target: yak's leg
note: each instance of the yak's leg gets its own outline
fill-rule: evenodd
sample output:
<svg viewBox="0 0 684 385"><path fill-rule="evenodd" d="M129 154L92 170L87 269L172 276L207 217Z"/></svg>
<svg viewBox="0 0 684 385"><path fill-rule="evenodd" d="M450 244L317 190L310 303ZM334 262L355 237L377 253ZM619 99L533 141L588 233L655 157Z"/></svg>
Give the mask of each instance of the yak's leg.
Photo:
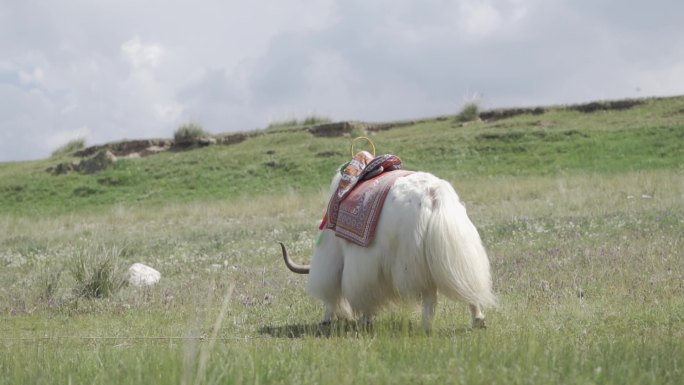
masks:
<svg viewBox="0 0 684 385"><path fill-rule="evenodd" d="M348 302L343 298L339 298L336 304L329 303L325 303L325 307L324 318L321 324L328 324L335 320L348 320L353 317L353 313Z"/></svg>
<svg viewBox="0 0 684 385"><path fill-rule="evenodd" d="M437 294L435 290L423 294L422 299L422 326L425 332L429 333L432 328L432 324L435 314L436 307L437 301Z"/></svg>
<svg viewBox="0 0 684 385"><path fill-rule="evenodd" d="M372 313L368 312L364 312L360 320L360 326L365 329L372 329L374 321L375 315Z"/></svg>
<svg viewBox="0 0 684 385"><path fill-rule="evenodd" d="M328 324L334 320L336 316L344 315L344 310L349 307L341 304L342 300L341 295L341 277L344 266L344 261L343 256L338 244L336 243L334 234L329 231L325 231L320 234L320 244L316 249L313 256L310 269L307 290L310 295L321 300L325 305L324 317L321 323Z"/></svg>
<svg viewBox="0 0 684 385"><path fill-rule="evenodd" d="M481 310L479 305L475 305L471 304L469 305L472 317L472 328L477 328L484 329L486 328L485 317Z"/></svg>
<svg viewBox="0 0 684 385"><path fill-rule="evenodd" d="M332 305L328 303L325 304L325 309L324 318L321 323L325 325L329 324L332 322L333 318L335 315L335 306Z"/></svg>

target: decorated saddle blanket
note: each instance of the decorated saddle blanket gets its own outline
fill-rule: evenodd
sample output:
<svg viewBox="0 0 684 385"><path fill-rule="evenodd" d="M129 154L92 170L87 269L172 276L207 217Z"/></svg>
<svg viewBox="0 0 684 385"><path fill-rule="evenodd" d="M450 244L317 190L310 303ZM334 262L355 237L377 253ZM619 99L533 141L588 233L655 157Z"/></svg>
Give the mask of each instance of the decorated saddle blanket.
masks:
<svg viewBox="0 0 684 385"><path fill-rule="evenodd" d="M320 228L326 228L334 230L337 236L364 247L368 246L374 238L375 231L384 202L392 186L398 178L411 174L411 171L402 170L401 160L394 155L382 155L375 158L363 150L355 156L342 170L342 176L337 189L331 198L327 211Z"/></svg>

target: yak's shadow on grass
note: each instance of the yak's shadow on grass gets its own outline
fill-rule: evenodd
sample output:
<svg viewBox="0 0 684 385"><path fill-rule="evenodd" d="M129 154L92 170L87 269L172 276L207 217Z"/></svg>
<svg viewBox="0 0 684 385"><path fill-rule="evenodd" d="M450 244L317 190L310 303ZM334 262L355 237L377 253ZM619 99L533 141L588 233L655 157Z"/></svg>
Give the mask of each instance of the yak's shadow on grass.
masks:
<svg viewBox="0 0 684 385"><path fill-rule="evenodd" d="M302 324L292 324L280 326L264 326L259 329L259 333L269 335L273 337L282 338L324 337L343 337L358 334L360 330L365 333L371 328L365 327L361 327L355 322L332 322L330 323Z"/></svg>
<svg viewBox="0 0 684 385"><path fill-rule="evenodd" d="M340 337L379 336L400 337L428 336L451 337L469 333L473 330L468 327L464 327L447 330L434 330L427 334L420 326L410 322L405 322L392 320L368 325L362 322L350 321L342 321L327 323L305 324L294 324L279 326L262 326L258 331L264 335L269 335L276 338L294 338L317 337L329 338Z"/></svg>

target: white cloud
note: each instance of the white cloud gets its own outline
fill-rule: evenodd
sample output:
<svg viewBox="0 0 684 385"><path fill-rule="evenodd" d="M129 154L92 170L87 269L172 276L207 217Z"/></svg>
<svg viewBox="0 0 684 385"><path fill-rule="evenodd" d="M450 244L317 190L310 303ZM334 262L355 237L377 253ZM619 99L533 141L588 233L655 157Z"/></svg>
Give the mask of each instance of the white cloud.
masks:
<svg viewBox="0 0 684 385"><path fill-rule="evenodd" d="M28 71L22 70L19 71L19 78L22 84L28 85L33 84L38 84L42 82L44 75L44 70L40 67L36 67Z"/></svg>
<svg viewBox="0 0 684 385"><path fill-rule="evenodd" d="M175 90L171 87L166 85L160 77L160 69L164 63L165 49L159 44L144 42L138 35L121 44L121 52L130 66L128 79L120 83L121 91L131 100L136 102L143 111L148 110L151 117L157 119L157 126L177 122L183 111L183 106L176 101L174 97Z"/></svg>
<svg viewBox="0 0 684 385"><path fill-rule="evenodd" d="M134 69L140 69L147 68L152 69L158 67L162 59L165 50L159 45L150 43L144 44L139 36L135 36L121 45L121 51L125 58L127 59Z"/></svg>
<svg viewBox="0 0 684 385"><path fill-rule="evenodd" d="M193 3L151 0L143 7L131 0L84 2L76 0L43 3L38 8L32 0L0 4L0 161L42 158L75 135L86 133L92 144L128 138L171 137L176 126L191 119L214 133L264 127L272 120L317 113L336 119L384 120L421 117L457 112L467 92L482 94L483 107L579 102L595 99L684 93L684 26L679 19L684 10L684 2L664 0L618 7L606 0L456 0L266 0L258 2L232 2L209 0Z"/></svg>
<svg viewBox="0 0 684 385"><path fill-rule="evenodd" d="M499 11L492 5L487 2L471 0L460 2L461 6L460 24L462 25L462 29L466 34L480 37L495 33L501 27L502 21L502 17Z"/></svg>
<svg viewBox="0 0 684 385"><path fill-rule="evenodd" d="M154 108L156 115L158 118L168 122L174 122L178 120L182 113L183 107L178 103L171 101L165 104L158 103L154 104Z"/></svg>

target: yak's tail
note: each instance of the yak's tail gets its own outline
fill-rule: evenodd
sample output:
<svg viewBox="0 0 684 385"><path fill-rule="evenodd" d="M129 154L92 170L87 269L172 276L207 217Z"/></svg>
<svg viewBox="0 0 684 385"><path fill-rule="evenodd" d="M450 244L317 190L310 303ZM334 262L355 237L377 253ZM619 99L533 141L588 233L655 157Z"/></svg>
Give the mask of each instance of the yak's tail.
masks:
<svg viewBox="0 0 684 385"><path fill-rule="evenodd" d="M470 304L486 307L496 306L496 298L492 291L492 284L489 261L477 230L468 217L465 209L458 196L450 184L443 180L429 192L432 198L433 210L429 220L424 244L428 265L435 284L440 292L450 298L456 300L460 299Z"/></svg>

